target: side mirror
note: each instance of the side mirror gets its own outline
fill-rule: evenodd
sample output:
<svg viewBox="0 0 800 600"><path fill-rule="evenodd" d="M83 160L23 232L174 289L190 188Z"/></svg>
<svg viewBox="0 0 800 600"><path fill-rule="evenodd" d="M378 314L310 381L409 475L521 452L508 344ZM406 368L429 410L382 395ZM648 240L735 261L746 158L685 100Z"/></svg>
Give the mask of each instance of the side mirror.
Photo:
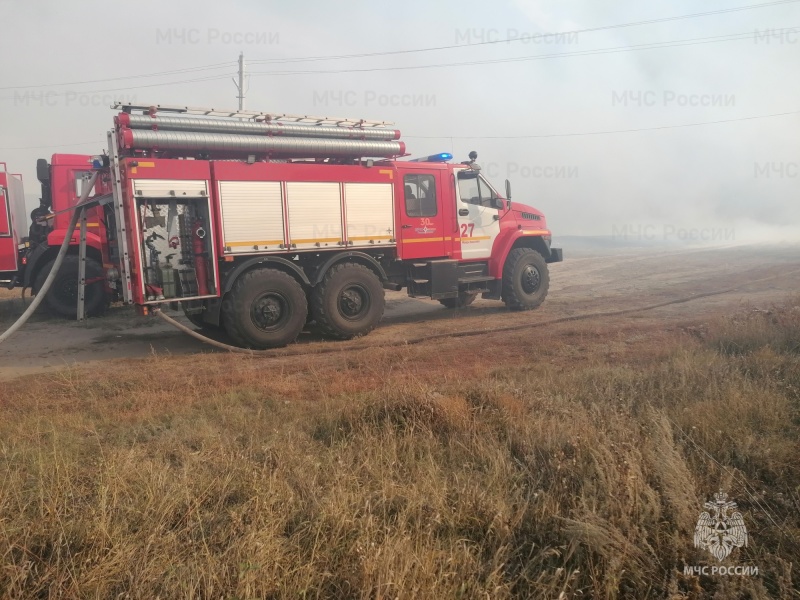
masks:
<svg viewBox="0 0 800 600"><path fill-rule="evenodd" d="M507 178L505 181L505 190L506 198L507 200L511 200L511 189L510 182Z"/></svg>
<svg viewBox="0 0 800 600"><path fill-rule="evenodd" d="M37 179L42 183L49 181L50 177L49 169L49 165L46 159L38 159L36 167L37 171Z"/></svg>
<svg viewBox="0 0 800 600"><path fill-rule="evenodd" d="M500 198L495 198L494 207L500 210L502 210L505 206L505 202Z"/></svg>

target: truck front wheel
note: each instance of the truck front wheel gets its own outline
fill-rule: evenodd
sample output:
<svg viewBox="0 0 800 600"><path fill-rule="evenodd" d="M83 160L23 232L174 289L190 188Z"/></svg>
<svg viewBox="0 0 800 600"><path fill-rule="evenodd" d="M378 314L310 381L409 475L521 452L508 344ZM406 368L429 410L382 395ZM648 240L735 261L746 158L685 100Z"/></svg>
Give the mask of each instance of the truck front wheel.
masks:
<svg viewBox="0 0 800 600"><path fill-rule="evenodd" d="M76 319L77 315L78 291L79 257L75 255L66 255L61 266L45 296L44 302L51 313L66 318ZM96 316L103 313L107 305L107 300L104 287L104 273L101 265L93 259L87 257L85 275L87 282L91 282L85 287L84 307L86 316ZM55 259L43 266L37 275L34 284L34 290L39 293L54 264Z"/></svg>
<svg viewBox="0 0 800 600"><path fill-rule="evenodd" d="M385 305L385 298L382 284L373 271L363 265L355 263L341 263L330 268L320 284L313 290L311 306L314 319L324 334L339 339L349 339L369 333L382 318Z"/></svg>
<svg viewBox="0 0 800 600"><path fill-rule="evenodd" d="M222 319L226 331L238 345L256 349L265 349L285 346L295 340L305 325L308 310L305 292L299 283L291 276L284 272L273 269L257 269L244 274L237 279L222 305Z"/></svg>
<svg viewBox="0 0 800 600"><path fill-rule="evenodd" d="M530 310L539 307L546 297L549 287L549 272L544 258L537 252L529 248L516 248L509 253L503 270L502 291L502 298L508 308L514 310Z"/></svg>

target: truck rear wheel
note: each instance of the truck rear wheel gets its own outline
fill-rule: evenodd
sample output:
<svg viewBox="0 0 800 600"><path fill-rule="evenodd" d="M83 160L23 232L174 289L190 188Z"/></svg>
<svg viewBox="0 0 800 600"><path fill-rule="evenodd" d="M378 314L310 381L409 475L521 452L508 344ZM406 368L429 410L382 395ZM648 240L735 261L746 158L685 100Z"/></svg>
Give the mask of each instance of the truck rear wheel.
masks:
<svg viewBox="0 0 800 600"><path fill-rule="evenodd" d="M46 295L44 302L50 312L58 316L73 319L77 318L78 290L79 258L75 255L66 255L61 266ZM104 274L102 266L95 260L91 258L86 258L86 280L93 282L85 287L85 315L90 316L96 316L103 313L107 305L107 300L104 287ZM42 267L37 274L34 284L36 294L41 289L55 262L55 259Z"/></svg>
<svg viewBox="0 0 800 600"><path fill-rule="evenodd" d="M473 303L477 296L477 292L473 293L466 293L462 292L455 298L440 299L439 302L448 309L457 309L464 308Z"/></svg>
<svg viewBox="0 0 800 600"><path fill-rule="evenodd" d="M315 321L325 335L339 339L349 339L369 333L382 318L385 305L385 298L382 283L372 270L362 265L355 263L343 263L335 265L329 269L322 281L312 292L312 311Z"/></svg>
<svg viewBox="0 0 800 600"><path fill-rule="evenodd" d="M539 307L546 297L549 287L549 272L544 258L537 252L529 248L516 248L509 253L503 270L502 291L502 297L507 307L513 310L530 310Z"/></svg>
<svg viewBox="0 0 800 600"><path fill-rule="evenodd" d="M238 345L256 349L265 349L285 346L295 340L305 325L308 310L305 292L299 283L291 276L284 272L273 269L257 269L246 273L238 278L222 305L222 319L226 331Z"/></svg>

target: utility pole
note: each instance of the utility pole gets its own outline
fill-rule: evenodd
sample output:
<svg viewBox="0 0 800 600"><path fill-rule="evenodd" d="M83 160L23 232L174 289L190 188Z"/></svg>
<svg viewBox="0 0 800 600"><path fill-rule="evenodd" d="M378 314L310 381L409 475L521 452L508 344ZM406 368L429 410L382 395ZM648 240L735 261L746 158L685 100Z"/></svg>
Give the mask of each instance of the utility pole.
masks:
<svg viewBox="0 0 800 600"><path fill-rule="evenodd" d="M236 86L239 93L238 96L238 109L241 111L245 109L245 65L243 52L240 52L238 63L238 82L234 78L234 83Z"/></svg>

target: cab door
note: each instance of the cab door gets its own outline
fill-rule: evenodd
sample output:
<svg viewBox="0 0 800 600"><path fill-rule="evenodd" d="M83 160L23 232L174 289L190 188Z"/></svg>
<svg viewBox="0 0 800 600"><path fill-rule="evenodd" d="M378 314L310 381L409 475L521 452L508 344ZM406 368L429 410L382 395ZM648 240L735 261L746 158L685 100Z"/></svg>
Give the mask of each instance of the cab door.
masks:
<svg viewBox="0 0 800 600"><path fill-rule="evenodd" d="M13 234L9 198L6 189L0 186L0 272L13 272L18 269L17 260L17 251L16 242Z"/></svg>
<svg viewBox="0 0 800 600"><path fill-rule="evenodd" d="M410 170L403 170L401 188L397 203L398 223L398 253L403 260L429 258L446 257L445 242L444 217L441 200L444 196L440 172L429 172Z"/></svg>
<svg viewBox="0 0 800 600"><path fill-rule="evenodd" d="M456 203L459 231L457 235L460 239L462 260L485 259L490 257L494 241L500 230L499 218L502 209L498 208L498 195L478 172L470 169L461 169L456 172Z"/></svg>

